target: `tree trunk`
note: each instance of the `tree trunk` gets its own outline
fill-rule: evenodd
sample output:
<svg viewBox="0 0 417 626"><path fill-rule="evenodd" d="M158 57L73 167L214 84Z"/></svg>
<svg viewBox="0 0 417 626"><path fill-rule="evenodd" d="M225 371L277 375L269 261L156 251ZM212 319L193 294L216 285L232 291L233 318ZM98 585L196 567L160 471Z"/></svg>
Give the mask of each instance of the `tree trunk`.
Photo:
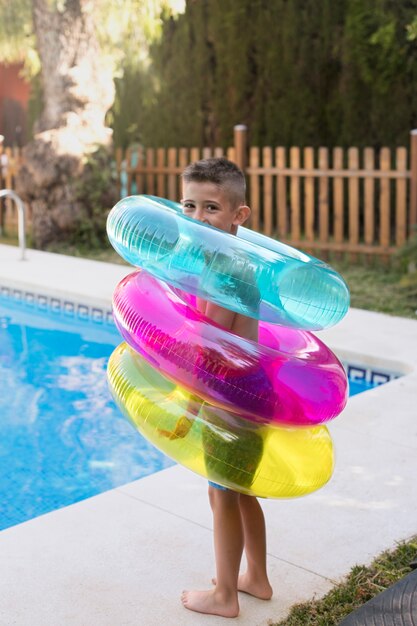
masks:
<svg viewBox="0 0 417 626"><path fill-rule="evenodd" d="M82 180L86 156L102 145L111 146L111 130L105 127L105 115L114 100L114 87L111 72L101 57L94 31L94 0L66 0L62 8L53 9L47 0L32 0L33 21L41 67L44 106L42 114L37 123L34 140L27 145L24 151L23 165L18 175L17 189L22 198L32 206L34 245L43 248L50 242L63 239L76 228L77 224L88 216L88 207L84 206L79 194L80 184Z"/></svg>

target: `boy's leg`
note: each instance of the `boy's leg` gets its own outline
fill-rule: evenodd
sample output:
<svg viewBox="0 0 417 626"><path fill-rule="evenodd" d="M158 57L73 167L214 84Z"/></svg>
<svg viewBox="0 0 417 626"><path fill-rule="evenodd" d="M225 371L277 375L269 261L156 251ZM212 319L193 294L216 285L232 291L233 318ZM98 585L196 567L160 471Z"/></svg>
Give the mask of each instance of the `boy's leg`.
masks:
<svg viewBox="0 0 417 626"><path fill-rule="evenodd" d="M239 494L228 490L222 490L210 485L209 490L210 503L213 511L214 533L214 543L217 578L217 583L214 589L207 591L184 591L182 597L182 601L185 607L198 612L219 615L226 617L236 617L239 612L237 590L239 570L244 544L244 534L241 514L239 504Z"/></svg>
<svg viewBox="0 0 417 626"><path fill-rule="evenodd" d="M272 588L269 582L267 573L266 552L266 532L264 515L261 507L256 497L240 494L240 508L242 519L244 534L244 545L247 561L247 569L246 573L240 576L238 586L239 590L250 594L262 599L269 600L272 595Z"/></svg>
<svg viewBox="0 0 417 626"><path fill-rule="evenodd" d="M260 599L269 600L272 595L272 588L268 580L266 562L266 533L264 517L262 509L259 503L255 497L241 494L239 499L239 503L243 527L244 537L244 547L248 565L246 573L239 576L238 581L238 590L252 595ZM212 583L217 584L217 578L214 578Z"/></svg>

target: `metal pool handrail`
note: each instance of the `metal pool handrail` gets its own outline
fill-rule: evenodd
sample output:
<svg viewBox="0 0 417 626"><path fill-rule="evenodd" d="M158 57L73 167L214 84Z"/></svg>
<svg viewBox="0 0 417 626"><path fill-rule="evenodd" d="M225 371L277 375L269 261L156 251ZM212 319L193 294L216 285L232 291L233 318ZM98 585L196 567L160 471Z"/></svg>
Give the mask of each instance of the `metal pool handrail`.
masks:
<svg viewBox="0 0 417 626"><path fill-rule="evenodd" d="M26 209L24 204L20 197L12 190L8 189L0 190L0 198L5 197L10 197L16 204L18 211L18 230L19 246L21 253L20 260L25 260L26 242Z"/></svg>

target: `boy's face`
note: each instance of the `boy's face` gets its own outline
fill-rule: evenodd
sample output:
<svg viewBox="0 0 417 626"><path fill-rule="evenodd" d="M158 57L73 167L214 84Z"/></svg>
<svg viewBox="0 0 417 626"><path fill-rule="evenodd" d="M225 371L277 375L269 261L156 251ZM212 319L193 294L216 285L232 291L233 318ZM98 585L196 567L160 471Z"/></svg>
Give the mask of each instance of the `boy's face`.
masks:
<svg viewBox="0 0 417 626"><path fill-rule="evenodd" d="M243 205L237 207L233 205L226 191L220 187L213 183L207 182L183 181L183 198L181 202L183 206L183 213L187 216L199 221L210 225L229 233L235 234L239 225L244 223L249 216L250 212L249 207Z"/></svg>

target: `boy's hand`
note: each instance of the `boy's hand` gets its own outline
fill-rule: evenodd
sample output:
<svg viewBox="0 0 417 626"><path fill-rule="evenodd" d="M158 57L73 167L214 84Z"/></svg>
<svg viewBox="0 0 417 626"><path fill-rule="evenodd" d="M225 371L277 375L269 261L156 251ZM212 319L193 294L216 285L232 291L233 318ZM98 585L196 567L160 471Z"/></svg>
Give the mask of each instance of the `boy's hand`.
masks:
<svg viewBox="0 0 417 626"><path fill-rule="evenodd" d="M179 438L183 438L187 435L193 424L194 420L191 419L183 415L177 422L173 431L161 429L157 430L158 434L170 440L174 440Z"/></svg>

